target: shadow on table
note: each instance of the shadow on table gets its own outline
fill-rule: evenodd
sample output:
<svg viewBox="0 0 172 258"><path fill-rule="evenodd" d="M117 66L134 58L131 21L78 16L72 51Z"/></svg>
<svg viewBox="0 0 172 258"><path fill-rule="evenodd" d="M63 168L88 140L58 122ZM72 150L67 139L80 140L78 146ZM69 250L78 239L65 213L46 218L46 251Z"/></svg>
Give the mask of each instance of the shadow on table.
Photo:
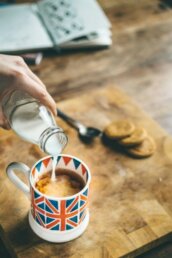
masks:
<svg viewBox="0 0 172 258"><path fill-rule="evenodd" d="M110 49L106 47L96 48L96 47L94 48L90 48L92 49L87 48L86 50L86 48L80 49L68 49L64 50L58 49L44 50L43 52L45 57L60 56L75 55L83 53L87 54L91 53L90 54L101 51Z"/></svg>
<svg viewBox="0 0 172 258"><path fill-rule="evenodd" d="M169 242L162 244L158 247L154 248L151 250L141 255L136 257L137 258L171 258L172 256L172 242L169 241Z"/></svg>
<svg viewBox="0 0 172 258"><path fill-rule="evenodd" d="M172 8L172 0L160 0L159 7L164 10L167 9Z"/></svg>
<svg viewBox="0 0 172 258"><path fill-rule="evenodd" d="M28 215L24 217L23 220L19 221L8 233L8 237L12 244L15 248L15 249L20 250L27 248L35 243L41 242L42 240L35 234L34 233L30 227L28 220Z"/></svg>

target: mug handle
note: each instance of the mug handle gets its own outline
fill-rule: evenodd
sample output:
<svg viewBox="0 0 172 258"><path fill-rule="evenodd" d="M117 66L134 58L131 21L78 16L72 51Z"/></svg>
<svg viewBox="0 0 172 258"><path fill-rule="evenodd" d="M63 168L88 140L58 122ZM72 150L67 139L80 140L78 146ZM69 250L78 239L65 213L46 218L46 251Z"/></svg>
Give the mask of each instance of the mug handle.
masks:
<svg viewBox="0 0 172 258"><path fill-rule="evenodd" d="M9 164L6 170L6 172L9 178L14 184L17 187L24 192L24 193L30 200L30 189L29 184L30 168L28 166L23 163L17 162L13 162ZM28 181L28 185L25 184L16 174L14 170L16 169L21 170L25 175Z"/></svg>

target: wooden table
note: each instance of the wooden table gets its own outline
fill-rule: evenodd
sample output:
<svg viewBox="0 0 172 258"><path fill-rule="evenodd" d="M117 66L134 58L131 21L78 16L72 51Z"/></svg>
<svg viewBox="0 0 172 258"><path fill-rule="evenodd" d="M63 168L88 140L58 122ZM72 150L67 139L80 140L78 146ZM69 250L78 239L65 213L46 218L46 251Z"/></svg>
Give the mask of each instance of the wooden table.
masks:
<svg viewBox="0 0 172 258"><path fill-rule="evenodd" d="M144 109L148 113L163 127L170 133L172 132L172 97L171 82L172 76L171 72L172 66L172 13L170 1L146 0L141 0L137 1L131 0L127 1L123 0L99 0L112 23L113 39L113 44L111 48L99 51L89 51L62 53L59 56L54 53L47 53L41 65L31 68L46 84L49 91L55 99L57 101L74 97L93 88L105 87L107 85L115 82L139 103ZM144 258L155 257L172 257L172 248L169 243L164 245L140 257Z"/></svg>

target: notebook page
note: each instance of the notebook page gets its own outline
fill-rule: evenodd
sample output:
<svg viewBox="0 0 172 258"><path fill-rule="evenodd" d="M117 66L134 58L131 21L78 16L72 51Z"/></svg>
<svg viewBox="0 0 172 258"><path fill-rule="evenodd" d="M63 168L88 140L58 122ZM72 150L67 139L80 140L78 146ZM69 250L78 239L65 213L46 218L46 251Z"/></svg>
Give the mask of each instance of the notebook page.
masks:
<svg viewBox="0 0 172 258"><path fill-rule="evenodd" d="M104 29L105 30L109 30L110 26L110 22L109 21L100 7L96 1L97 0L43 0L38 2L38 9L41 17L47 29L48 30L55 45L59 45L76 38L84 36L88 34L96 32L98 30Z"/></svg>
<svg viewBox="0 0 172 258"><path fill-rule="evenodd" d="M37 14L36 9L36 5L24 4L18 5L12 5L1 7L0 10L0 52L11 52L27 50L46 48L49 48L53 46L52 42L49 36L43 26Z"/></svg>

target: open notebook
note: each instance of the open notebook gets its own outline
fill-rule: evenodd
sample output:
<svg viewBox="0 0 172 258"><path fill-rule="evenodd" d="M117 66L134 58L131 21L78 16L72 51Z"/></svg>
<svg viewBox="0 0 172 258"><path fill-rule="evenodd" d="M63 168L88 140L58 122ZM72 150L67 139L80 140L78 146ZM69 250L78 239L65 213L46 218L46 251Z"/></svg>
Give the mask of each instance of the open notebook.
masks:
<svg viewBox="0 0 172 258"><path fill-rule="evenodd" d="M101 8L95 0L43 0L33 4L22 4L5 6L0 8L0 52L5 53L43 49L53 48L57 49L72 48L102 47L111 45L111 38L110 23Z"/></svg>

